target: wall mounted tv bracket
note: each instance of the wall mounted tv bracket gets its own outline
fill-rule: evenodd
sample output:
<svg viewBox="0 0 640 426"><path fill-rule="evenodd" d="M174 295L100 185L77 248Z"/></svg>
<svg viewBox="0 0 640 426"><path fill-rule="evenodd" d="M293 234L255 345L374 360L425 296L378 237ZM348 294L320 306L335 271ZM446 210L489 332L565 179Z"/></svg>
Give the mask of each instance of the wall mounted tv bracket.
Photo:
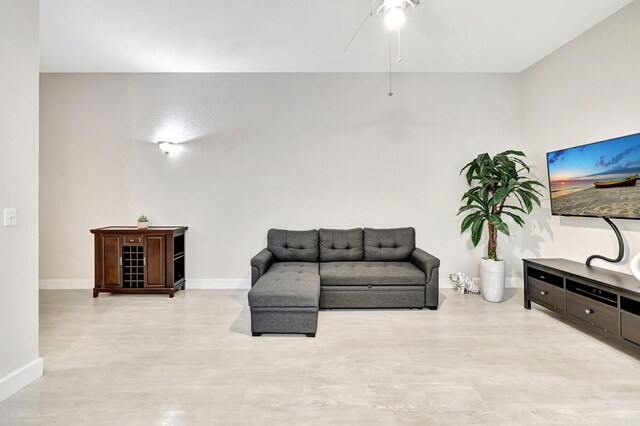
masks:
<svg viewBox="0 0 640 426"><path fill-rule="evenodd" d="M619 253L617 258L613 259L605 257L601 255L591 255L587 260L585 265L590 266L592 259L600 259L612 263L618 263L623 259L624 255L624 243L620 232L616 225L607 217L602 217L612 228L617 237L619 248Z"/></svg>

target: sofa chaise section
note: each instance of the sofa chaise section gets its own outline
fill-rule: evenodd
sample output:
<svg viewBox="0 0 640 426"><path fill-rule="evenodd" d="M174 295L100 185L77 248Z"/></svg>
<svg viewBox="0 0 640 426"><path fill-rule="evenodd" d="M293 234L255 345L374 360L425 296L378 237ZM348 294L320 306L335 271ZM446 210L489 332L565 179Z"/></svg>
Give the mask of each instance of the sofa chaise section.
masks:
<svg viewBox="0 0 640 426"><path fill-rule="evenodd" d="M258 336L264 333L288 333L305 334L310 337L314 337L316 333L319 304L320 282L317 259L318 255L318 242L317 231L289 231L272 229L268 233L268 246L251 260L252 274L252 287L248 295L248 299L251 312L251 323L252 335Z"/></svg>
<svg viewBox="0 0 640 426"><path fill-rule="evenodd" d="M320 282L317 263L299 262L284 262L274 264L252 289L249 294L249 304L251 308L252 322L252 335L259 335L263 333L298 333L310 335L315 335L317 327L317 315L319 304Z"/></svg>

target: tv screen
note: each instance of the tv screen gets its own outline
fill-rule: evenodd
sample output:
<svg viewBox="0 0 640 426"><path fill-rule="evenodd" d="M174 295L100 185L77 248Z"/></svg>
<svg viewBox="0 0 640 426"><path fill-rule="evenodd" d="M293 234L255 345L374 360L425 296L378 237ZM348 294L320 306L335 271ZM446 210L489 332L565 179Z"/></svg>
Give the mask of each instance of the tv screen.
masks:
<svg viewBox="0 0 640 426"><path fill-rule="evenodd" d="M640 185L636 185L640 168L640 133L628 136L547 153L547 161L552 214L557 215L640 219Z"/></svg>

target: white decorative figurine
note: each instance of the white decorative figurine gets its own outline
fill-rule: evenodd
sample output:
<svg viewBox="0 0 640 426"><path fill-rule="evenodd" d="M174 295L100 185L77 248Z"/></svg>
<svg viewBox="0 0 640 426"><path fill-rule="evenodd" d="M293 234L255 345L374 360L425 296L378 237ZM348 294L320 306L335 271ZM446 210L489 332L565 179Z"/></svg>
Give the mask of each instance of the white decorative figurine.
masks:
<svg viewBox="0 0 640 426"><path fill-rule="evenodd" d="M460 272L450 274L449 278L456 286L457 292L461 294L469 293L472 294L480 294L480 290L479 286L475 283L473 279L461 272Z"/></svg>

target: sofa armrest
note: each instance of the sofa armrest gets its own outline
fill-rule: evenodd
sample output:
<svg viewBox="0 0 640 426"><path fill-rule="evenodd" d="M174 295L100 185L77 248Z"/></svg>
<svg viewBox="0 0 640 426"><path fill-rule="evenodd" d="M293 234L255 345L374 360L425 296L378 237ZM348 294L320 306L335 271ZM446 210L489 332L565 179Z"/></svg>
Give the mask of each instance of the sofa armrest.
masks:
<svg viewBox="0 0 640 426"><path fill-rule="evenodd" d="M440 260L434 256L419 248L416 248L412 253L410 260L412 264L413 264L425 273L426 277L426 283L430 283L432 275L435 269L439 268L440 264Z"/></svg>
<svg viewBox="0 0 640 426"><path fill-rule="evenodd" d="M274 255L266 248L261 250L258 254L253 257L250 262L251 266L251 286L255 285L259 278L265 274L274 262Z"/></svg>

